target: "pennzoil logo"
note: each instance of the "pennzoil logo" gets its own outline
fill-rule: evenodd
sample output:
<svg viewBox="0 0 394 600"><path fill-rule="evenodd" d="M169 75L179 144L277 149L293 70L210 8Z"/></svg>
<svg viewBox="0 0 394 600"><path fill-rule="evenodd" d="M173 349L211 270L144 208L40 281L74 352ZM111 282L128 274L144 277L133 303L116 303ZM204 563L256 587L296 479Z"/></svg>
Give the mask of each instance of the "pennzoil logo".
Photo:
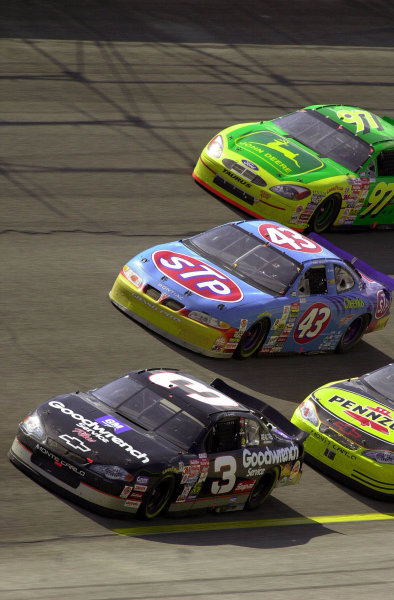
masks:
<svg viewBox="0 0 394 600"><path fill-rule="evenodd" d="M394 424L393 413L388 409L378 405L376 406L364 406L354 401L336 395L328 400L329 403L339 403L344 410L345 414L358 422L358 425L372 430L371 433L379 433L389 437L391 432L394 432Z"/></svg>

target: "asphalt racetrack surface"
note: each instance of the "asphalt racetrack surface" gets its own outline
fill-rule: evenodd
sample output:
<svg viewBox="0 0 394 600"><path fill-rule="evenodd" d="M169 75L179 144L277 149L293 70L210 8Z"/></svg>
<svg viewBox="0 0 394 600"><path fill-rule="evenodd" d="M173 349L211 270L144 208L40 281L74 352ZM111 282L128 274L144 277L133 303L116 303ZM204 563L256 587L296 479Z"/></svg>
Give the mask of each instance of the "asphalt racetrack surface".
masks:
<svg viewBox="0 0 394 600"><path fill-rule="evenodd" d="M152 600L189 600L364 599L393 597L394 504L371 500L347 489L306 466L300 485L277 490L260 510L141 522L103 519L65 502L31 481L9 463L6 455L20 420L39 403L62 392L91 389L131 369L165 366L182 369L210 382L216 375L266 400L290 417L296 405L319 384L376 369L394 359L394 319L384 331L369 335L349 354L220 361L195 355L157 337L116 311L107 295L121 266L139 250L239 218L239 213L197 187L190 174L204 144L227 124L272 118L308 104L344 102L393 117L393 7L385 1L263 2L187 1L65 0L1 0L0 25L0 270L0 375L1 379L0 464L0 600ZM333 232L326 237L386 273L394 276L393 231Z"/></svg>

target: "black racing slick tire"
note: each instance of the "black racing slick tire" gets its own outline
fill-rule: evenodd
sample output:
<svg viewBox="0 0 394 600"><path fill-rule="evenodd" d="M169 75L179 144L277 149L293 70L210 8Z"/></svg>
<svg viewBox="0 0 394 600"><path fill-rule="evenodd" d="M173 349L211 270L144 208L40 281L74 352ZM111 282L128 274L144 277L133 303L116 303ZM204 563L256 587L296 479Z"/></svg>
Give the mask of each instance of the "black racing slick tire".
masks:
<svg viewBox="0 0 394 600"><path fill-rule="evenodd" d="M153 487L152 487L144 494L143 499L136 515L140 520L149 520L157 517L160 513L164 513L168 507L175 488L175 479L171 473L160 478Z"/></svg>
<svg viewBox="0 0 394 600"><path fill-rule="evenodd" d="M233 355L237 359L242 360L248 358L257 352L267 338L271 326L268 317L255 322L243 335Z"/></svg>
<svg viewBox="0 0 394 600"><path fill-rule="evenodd" d="M337 218L341 205L341 197L337 194L333 194L324 199L314 212L309 222L309 230L317 233L321 233L329 229Z"/></svg>
<svg viewBox="0 0 394 600"><path fill-rule="evenodd" d="M244 507L244 511L245 510L251 511L256 509L263 504L266 499L268 498L275 486L279 475L278 471L271 471L264 474L256 483L250 494L248 499Z"/></svg>
<svg viewBox="0 0 394 600"><path fill-rule="evenodd" d="M365 331L368 326L370 319L369 315L365 314L359 316L350 323L343 334L337 346L335 351L338 353L343 353L347 352L353 348L361 339Z"/></svg>

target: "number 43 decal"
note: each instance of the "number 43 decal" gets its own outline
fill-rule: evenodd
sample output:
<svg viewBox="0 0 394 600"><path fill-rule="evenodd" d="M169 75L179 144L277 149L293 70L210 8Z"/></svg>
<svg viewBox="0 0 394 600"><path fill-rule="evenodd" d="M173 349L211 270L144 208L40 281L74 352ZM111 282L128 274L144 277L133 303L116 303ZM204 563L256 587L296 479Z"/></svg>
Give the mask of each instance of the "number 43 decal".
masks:
<svg viewBox="0 0 394 600"><path fill-rule="evenodd" d="M331 311L329 307L322 303L314 303L301 317L294 332L294 339L297 344L304 344L310 342L320 335L325 329L329 323L331 316Z"/></svg>

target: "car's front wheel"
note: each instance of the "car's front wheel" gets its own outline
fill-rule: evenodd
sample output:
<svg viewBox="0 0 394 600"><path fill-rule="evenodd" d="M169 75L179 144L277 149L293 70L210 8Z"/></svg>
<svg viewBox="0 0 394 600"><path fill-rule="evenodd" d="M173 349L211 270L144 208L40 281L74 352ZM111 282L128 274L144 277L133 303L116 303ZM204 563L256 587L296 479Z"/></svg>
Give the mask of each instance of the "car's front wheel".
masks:
<svg viewBox="0 0 394 600"><path fill-rule="evenodd" d="M243 335L234 353L234 357L238 359L245 359L251 356L261 347L268 335L270 328L270 323L269 319L265 318L254 323Z"/></svg>
<svg viewBox="0 0 394 600"><path fill-rule="evenodd" d="M137 517L142 520L149 520L157 516L167 508L171 499L175 486L175 478L169 474L160 479L149 491L145 492L143 499L137 513Z"/></svg>
<svg viewBox="0 0 394 600"><path fill-rule="evenodd" d="M364 314L359 316L350 323L343 334L336 348L336 353L343 353L348 351L356 345L361 339L365 331L368 326L370 318L368 314Z"/></svg>
<svg viewBox="0 0 394 600"><path fill-rule="evenodd" d="M309 222L309 229L317 233L321 233L329 229L337 218L341 205L341 196L337 194L332 194L323 200L323 201L317 208L313 214Z"/></svg>
<svg viewBox="0 0 394 600"><path fill-rule="evenodd" d="M246 503L243 510L249 510L249 511L257 509L268 497L271 493L277 481L279 475L277 471L271 471L264 474L257 482L252 490Z"/></svg>

